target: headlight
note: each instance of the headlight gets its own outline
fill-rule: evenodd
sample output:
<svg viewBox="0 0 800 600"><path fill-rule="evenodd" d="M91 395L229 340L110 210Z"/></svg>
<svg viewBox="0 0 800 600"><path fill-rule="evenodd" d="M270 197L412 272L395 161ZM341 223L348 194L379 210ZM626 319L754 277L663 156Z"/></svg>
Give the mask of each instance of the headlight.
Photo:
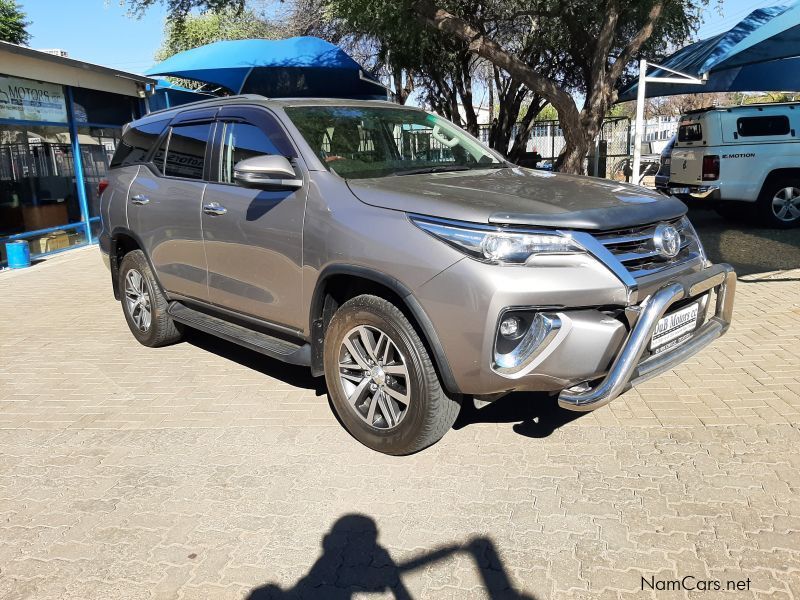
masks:
<svg viewBox="0 0 800 600"><path fill-rule="evenodd" d="M694 246L706 267L709 265L706 253L702 243L696 231L687 216L684 216L676 225L680 233L683 240L688 240L690 244L690 250Z"/></svg>
<svg viewBox="0 0 800 600"><path fill-rule="evenodd" d="M411 221L420 228L471 257L481 261L499 264L523 264L534 255L543 254L566 254L582 253L586 250L567 234L550 232L536 232L506 231L488 227L484 229L478 226L446 224L441 222L421 217L411 217Z"/></svg>

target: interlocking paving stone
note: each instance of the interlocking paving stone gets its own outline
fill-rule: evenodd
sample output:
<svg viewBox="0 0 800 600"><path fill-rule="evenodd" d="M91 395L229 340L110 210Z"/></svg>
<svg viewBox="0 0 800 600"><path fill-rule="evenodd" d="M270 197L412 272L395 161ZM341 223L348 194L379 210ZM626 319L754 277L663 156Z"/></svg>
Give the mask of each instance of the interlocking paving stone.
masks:
<svg viewBox="0 0 800 600"><path fill-rule="evenodd" d="M323 383L304 372L196 333L188 342L155 351L138 345L128 331L95 247L55 257L26 271L0 274L0 598L538 598L611 598L710 597L699 592L642 592L642 577L670 580L688 575L722 581L751 579L749 591L724 593L729 598L800 598L800 429L800 271L739 283L734 324L727 336L678 368L629 392L597 412L581 416L558 412L544 395L513 395L481 411L469 410L439 444L410 458L388 458L361 447L339 425L328 406Z"/></svg>

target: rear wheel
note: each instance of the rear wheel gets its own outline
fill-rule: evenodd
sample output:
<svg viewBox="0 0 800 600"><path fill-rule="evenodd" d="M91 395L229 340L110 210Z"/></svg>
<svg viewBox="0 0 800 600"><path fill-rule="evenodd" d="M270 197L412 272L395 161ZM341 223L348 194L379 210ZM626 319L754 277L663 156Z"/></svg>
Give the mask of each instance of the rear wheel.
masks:
<svg viewBox="0 0 800 600"><path fill-rule="evenodd" d="M385 299L370 295L361 295L343 304L333 316L325 336L324 359L326 382L333 405L343 425L358 441L377 451L394 455L404 455L418 451L436 442L450 429L458 414L460 406L458 399L449 397L443 389L426 348L413 326L398 308Z"/></svg>
<svg viewBox="0 0 800 600"><path fill-rule="evenodd" d="M179 341L182 336L182 326L175 323L167 313L168 302L156 282L149 265L142 251L134 250L125 255L121 263L119 273L119 287L124 315L131 331L136 339L145 346L156 347L168 345Z"/></svg>
<svg viewBox="0 0 800 600"><path fill-rule="evenodd" d="M758 201L758 205L760 216L765 225L782 229L800 226L800 179L788 178L782 178L767 183L764 187Z"/></svg>

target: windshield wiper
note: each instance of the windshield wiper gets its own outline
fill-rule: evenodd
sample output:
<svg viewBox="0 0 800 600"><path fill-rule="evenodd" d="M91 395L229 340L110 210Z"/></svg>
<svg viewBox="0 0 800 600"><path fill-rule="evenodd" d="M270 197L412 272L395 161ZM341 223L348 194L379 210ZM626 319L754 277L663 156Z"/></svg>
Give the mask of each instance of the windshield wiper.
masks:
<svg viewBox="0 0 800 600"><path fill-rule="evenodd" d="M469 167L452 165L450 166L435 166L398 171L391 175L398 176L420 174L424 174L455 171L465 171L469 170Z"/></svg>

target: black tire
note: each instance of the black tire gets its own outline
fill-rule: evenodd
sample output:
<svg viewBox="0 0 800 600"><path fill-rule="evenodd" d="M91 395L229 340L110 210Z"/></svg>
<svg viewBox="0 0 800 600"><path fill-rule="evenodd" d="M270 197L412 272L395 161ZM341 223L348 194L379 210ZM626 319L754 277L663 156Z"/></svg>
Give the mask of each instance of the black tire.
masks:
<svg viewBox="0 0 800 600"><path fill-rule="evenodd" d="M324 346L324 363L327 386L333 406L342 424L352 436L369 448L389 455L407 455L423 449L437 442L451 428L459 413L460 397L450 397L444 390L428 352L420 337L403 312L390 302L377 296L360 295L344 303L333 316L326 331ZM380 333L385 334L393 346L392 353L397 353L391 362L405 367L407 376L395 377L393 386L404 390L410 399L403 412L403 404L395 402L392 410L401 415L394 426L378 412L386 412L381 404L374 399L389 386L389 382L372 392L369 386L364 389L363 402L350 402L340 372L340 360L343 356L355 364L344 344L355 329L362 326L377 335L380 348ZM375 404L375 425L367 422L366 405ZM363 376L359 369L355 369L356 377ZM387 392L382 398L392 400ZM365 409L360 412L357 408L359 404Z"/></svg>
<svg viewBox="0 0 800 600"><path fill-rule="evenodd" d="M779 178L767 182L762 189L761 193L758 200L757 207L760 219L765 226L781 229L787 229L800 226L800 213L793 217L787 218L780 218L776 213L774 201L776 197L785 190L789 189L793 189L796 193L800 193L800 179L796 178ZM800 199L795 199L793 203L795 207L794 212L800 207Z"/></svg>
<svg viewBox="0 0 800 600"><path fill-rule="evenodd" d="M134 337L142 344L149 347L160 347L175 343L181 340L183 333L182 325L175 323L167 313L168 303L156 282L149 264L141 250L134 250L125 255L121 263L119 271L119 287L122 307L125 318ZM128 293L126 286L130 274L135 280L137 272L141 279L141 290L147 294L147 300L143 305L149 307L150 317L146 322L141 319L141 310L132 309L128 300L134 296Z"/></svg>

